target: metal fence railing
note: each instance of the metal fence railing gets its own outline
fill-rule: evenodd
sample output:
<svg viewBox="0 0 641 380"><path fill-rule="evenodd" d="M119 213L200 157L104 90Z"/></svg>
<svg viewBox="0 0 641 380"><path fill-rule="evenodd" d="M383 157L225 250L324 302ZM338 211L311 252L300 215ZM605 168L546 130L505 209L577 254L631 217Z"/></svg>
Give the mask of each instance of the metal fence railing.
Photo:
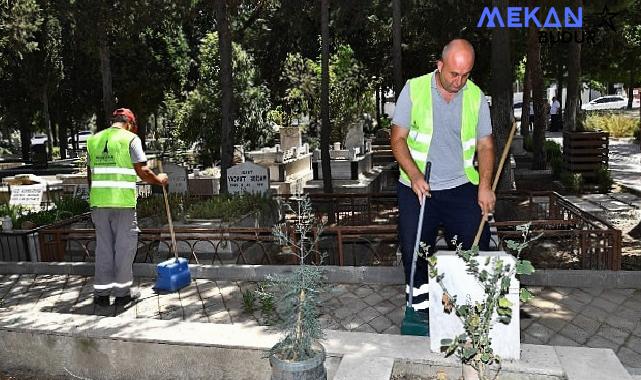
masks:
<svg viewBox="0 0 641 380"><path fill-rule="evenodd" d="M542 235L523 253L540 268L595 269L619 270L621 266L621 232L608 222L582 211L556 192L499 194L496 221L492 224L497 230L500 245L505 239L518 239L521 233L515 227L530 222L533 233ZM338 223L325 227L318 243L318 250L328 253L323 262L328 265L394 265L397 261L398 241L395 215L397 215L395 194L390 193L376 194L314 194L310 196L314 210L320 216L326 218L329 212L333 212ZM187 227L176 227L177 250L181 256L189 257L191 262L211 264L286 264L295 262L294 257L283 252L273 239L269 227ZM76 229L58 226L40 229L38 237L41 260L46 261L92 261L95 249L95 234L91 227ZM139 238L136 262L158 262L170 257L170 235L166 228L142 228ZM508 210L502 218L500 208Z"/></svg>

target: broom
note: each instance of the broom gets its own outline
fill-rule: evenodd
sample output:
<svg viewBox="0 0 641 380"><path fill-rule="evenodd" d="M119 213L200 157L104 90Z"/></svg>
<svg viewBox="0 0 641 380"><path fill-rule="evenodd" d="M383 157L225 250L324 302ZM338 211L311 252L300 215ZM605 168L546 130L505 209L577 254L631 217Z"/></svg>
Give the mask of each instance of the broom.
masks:
<svg viewBox="0 0 641 380"><path fill-rule="evenodd" d="M154 289L158 290L172 292L176 291L190 284L191 280L191 274L188 265L188 259L178 257L176 241L166 187L163 185L162 187L166 213L167 215L171 239L171 249L174 254L174 259L167 260L158 264L156 270L158 275ZM161 160L159 162L159 172L163 172Z"/></svg>
<svg viewBox="0 0 641 380"><path fill-rule="evenodd" d="M492 191L495 192L498 184L502 170L512 142L516 127L516 123L513 122L511 130L508 136L508 139L504 147L500 161L498 166L497 171L494 177L492 187ZM488 219L483 217L479 226L478 230L472 245L478 245L482 234L483 229Z"/></svg>

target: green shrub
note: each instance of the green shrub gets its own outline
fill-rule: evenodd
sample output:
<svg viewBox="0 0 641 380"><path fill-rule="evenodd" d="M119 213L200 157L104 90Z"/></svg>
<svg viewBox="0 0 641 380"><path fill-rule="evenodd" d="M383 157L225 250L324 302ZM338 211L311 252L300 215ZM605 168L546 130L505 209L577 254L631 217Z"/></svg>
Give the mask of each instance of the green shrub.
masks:
<svg viewBox="0 0 641 380"><path fill-rule="evenodd" d="M257 213L266 214L276 210L276 203L271 197L267 196L247 194L241 195L222 195L200 202L190 205L187 211L187 215L193 219L220 219L224 221L230 221L247 214L252 213Z"/></svg>
<svg viewBox="0 0 641 380"><path fill-rule="evenodd" d="M563 161L561 149L561 145L553 141L546 140L544 144L544 150L546 157L546 161L549 165L552 170L553 177L557 179L560 177L561 172L563 164Z"/></svg>
<svg viewBox="0 0 641 380"><path fill-rule="evenodd" d="M526 136L525 136L523 140L523 146L524 150L529 151L527 152L532 152L533 148L532 149L533 143L533 139L531 134Z"/></svg>
<svg viewBox="0 0 641 380"><path fill-rule="evenodd" d="M50 224L82 214L86 212L90 211L89 203L85 200L68 196L64 196L54 202L54 208L50 210L36 211L30 211L25 214L19 216L15 222L15 228L22 228L22 224L26 222L31 222L37 227Z"/></svg>
<svg viewBox="0 0 641 380"><path fill-rule="evenodd" d="M575 193L581 193L583 186L583 178L582 174L578 173L574 173L566 171L561 173L561 181L564 186L570 190Z"/></svg>
<svg viewBox="0 0 641 380"><path fill-rule="evenodd" d="M18 228L17 222L22 212L22 207L20 206L14 205L10 205L7 203L4 203L0 204L0 217L7 216L11 218L14 228Z"/></svg>
<svg viewBox="0 0 641 380"><path fill-rule="evenodd" d="M640 142L641 140L641 122L636 128L634 131L633 135L634 139L636 142Z"/></svg>
<svg viewBox="0 0 641 380"><path fill-rule="evenodd" d="M638 120L627 117L615 115L610 113L611 114L593 114L588 116L585 121L585 129L591 131L596 131L601 130L609 133L611 137L619 138L626 137L633 137L636 128L638 130Z"/></svg>
<svg viewBox="0 0 641 380"><path fill-rule="evenodd" d="M607 166L603 165L596 173L596 182L600 193L607 193L609 192L614 181L612 179L609 171Z"/></svg>

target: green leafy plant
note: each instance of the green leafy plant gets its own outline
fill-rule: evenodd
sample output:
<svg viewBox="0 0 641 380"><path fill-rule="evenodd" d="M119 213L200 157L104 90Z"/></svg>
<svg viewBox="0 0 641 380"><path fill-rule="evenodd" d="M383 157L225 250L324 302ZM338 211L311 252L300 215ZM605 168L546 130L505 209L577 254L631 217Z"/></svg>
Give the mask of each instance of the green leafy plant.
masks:
<svg viewBox="0 0 641 380"><path fill-rule="evenodd" d="M261 319L262 317L261 323L270 325L274 323L277 319L277 315L275 313L275 308L274 295L268 291L266 283L259 283L255 292L255 293L260 305Z"/></svg>
<svg viewBox="0 0 641 380"><path fill-rule="evenodd" d="M614 182L608 169L607 165L603 165L597 170L595 178L600 193L607 193L610 191L611 187Z"/></svg>
<svg viewBox="0 0 641 380"><path fill-rule="evenodd" d="M272 234L281 246L286 246L294 248L292 254L296 255L299 261L299 265L290 275L274 276L269 277L267 286L274 297L277 312L280 318L276 326L285 336L271 348L270 354L275 355L282 360L293 361L301 361L318 355L317 345L323 335L318 316L320 303L319 292L323 285L323 275L318 267L306 263L311 257L320 253L315 248L323 228L322 222L317 221L313 213L311 202L306 194L298 198L290 198L291 201L282 203L286 213L294 213L295 217L273 226ZM293 229L295 237L290 234ZM292 202L296 203L293 207Z"/></svg>
<svg viewBox="0 0 641 380"><path fill-rule="evenodd" d="M463 324L464 332L450 339L442 339L441 344L446 347L446 356L456 354L463 364L469 365L478 371L480 379L487 379L487 366L501 363L501 358L492 350L490 332L495 322L510 324L512 317L512 304L507 297L510 287L511 278L515 275L528 275L534 272L534 268L529 261L520 259L521 253L528 244L539 237L530 238L529 224L516 227L522 234L522 241L506 241L507 247L514 252L516 259L516 265L509 265L499 258L488 256L482 266L478 248L474 246L471 250L463 250L459 244L456 250L457 255L464 261L468 274L472 275L485 292L484 298L480 301L473 302L469 299L463 302L458 302L457 297L450 294L443 281L446 274L438 274L436 256L428 257L429 271L429 276L437 281L443 290L443 299L444 309L446 313L454 312ZM532 299L532 294L523 287L520 291L520 301L524 303ZM421 255L427 255L427 246L421 245ZM498 320L493 319L496 313Z"/></svg>
<svg viewBox="0 0 641 380"><path fill-rule="evenodd" d="M246 290L242 292L243 304L243 308L244 312L248 314L252 314L255 310L255 306L256 296L255 292L249 289Z"/></svg>
<svg viewBox="0 0 641 380"><path fill-rule="evenodd" d="M563 185L575 193L581 193L583 190L583 177L581 173L573 173L568 171L564 171L561 175L561 181Z"/></svg>
<svg viewBox="0 0 641 380"><path fill-rule="evenodd" d="M10 205L7 203L2 203L0 206L0 216L9 216L15 229L18 227L17 221L20 217L23 210L22 206L16 205Z"/></svg>
<svg viewBox="0 0 641 380"><path fill-rule="evenodd" d="M77 216L90 211L89 203L85 200L68 196L64 196L55 200L53 208L49 210L37 211L29 211L19 216L14 224L17 228L21 228L26 221L34 228L50 224Z"/></svg>
<svg viewBox="0 0 641 380"><path fill-rule="evenodd" d="M231 221L249 213L255 213L264 215L273 212L276 208L276 203L269 195L260 195L245 194L241 195L220 195L214 198L192 204L187 208L187 215L193 219L220 219L224 221Z"/></svg>
<svg viewBox="0 0 641 380"><path fill-rule="evenodd" d="M610 136L616 138L629 137L633 137L638 124L637 120L633 118L623 116L615 115L611 113L605 114L590 114L585 121L585 129L591 131L602 131L609 132Z"/></svg>
<svg viewBox="0 0 641 380"><path fill-rule="evenodd" d="M546 160L552 170L553 177L558 179L560 177L563 166L563 160L562 156L561 145L553 141L546 140L544 144L544 151L546 156Z"/></svg>
<svg viewBox="0 0 641 380"><path fill-rule="evenodd" d="M524 150L529 151L527 152L532 152L533 148L533 140L532 135L528 135L524 137L523 142L523 146Z"/></svg>

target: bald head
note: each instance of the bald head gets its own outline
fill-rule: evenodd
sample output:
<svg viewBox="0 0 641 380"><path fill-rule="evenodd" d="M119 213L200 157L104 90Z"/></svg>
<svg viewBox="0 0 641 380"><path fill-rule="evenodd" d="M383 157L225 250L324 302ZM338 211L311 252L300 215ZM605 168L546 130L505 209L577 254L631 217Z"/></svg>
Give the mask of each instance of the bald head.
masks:
<svg viewBox="0 0 641 380"><path fill-rule="evenodd" d="M461 39L456 39L449 42L443 49L441 58L437 63L439 80L442 88L451 93L455 93L462 89L466 82L474 66L475 55L473 47L467 40Z"/></svg>
<svg viewBox="0 0 641 380"><path fill-rule="evenodd" d="M471 59L473 65L475 55L474 49L470 42L464 39L454 39L444 46L441 56L441 60L460 59Z"/></svg>

